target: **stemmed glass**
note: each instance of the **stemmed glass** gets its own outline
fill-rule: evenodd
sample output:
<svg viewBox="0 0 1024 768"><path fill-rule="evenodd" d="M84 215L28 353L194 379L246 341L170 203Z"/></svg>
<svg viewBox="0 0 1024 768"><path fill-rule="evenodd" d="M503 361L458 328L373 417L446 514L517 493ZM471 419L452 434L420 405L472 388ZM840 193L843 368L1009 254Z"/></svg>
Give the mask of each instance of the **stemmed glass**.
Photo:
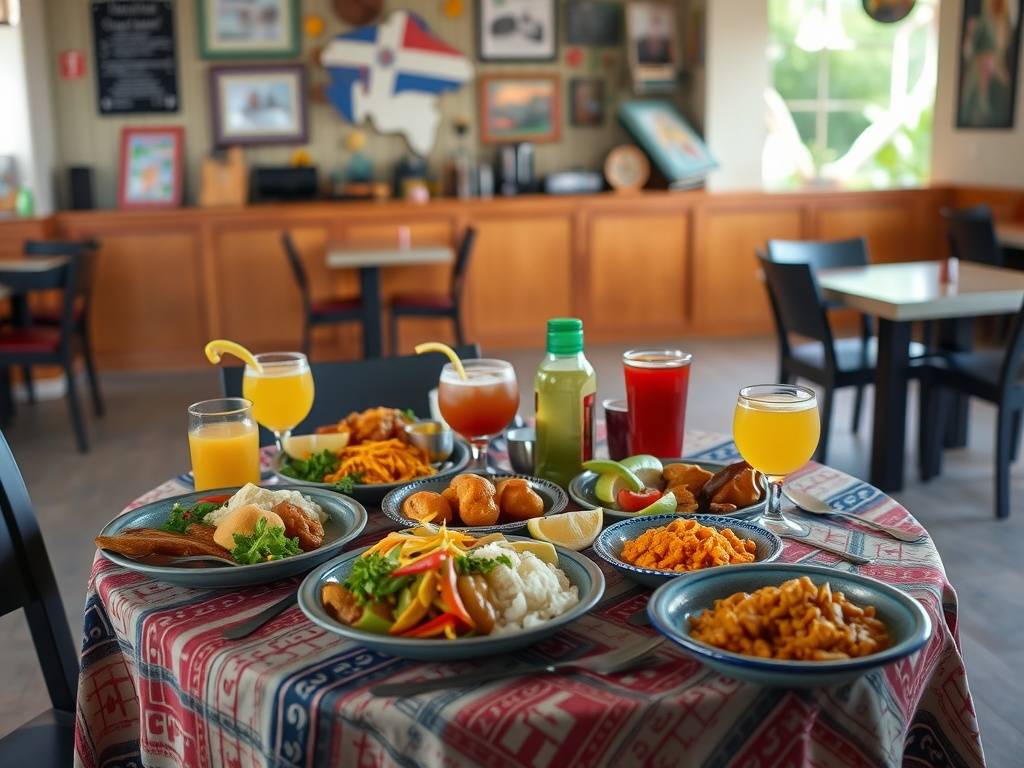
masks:
<svg viewBox="0 0 1024 768"><path fill-rule="evenodd" d="M769 480L767 506L757 522L775 533L803 534L807 531L796 523L785 518L781 512L782 485L785 477L807 463L813 455L820 437L820 424L818 406L815 393L806 387L784 384L748 386L740 390L735 410L733 430L735 443L743 459L756 470L762 472Z"/></svg>
<svg viewBox="0 0 1024 768"><path fill-rule="evenodd" d="M304 420L311 410L314 399L314 383L306 356L298 352L274 352L254 355L262 369L260 373L247 364L243 377L243 396L253 402L253 414L257 422L273 432L277 441L278 449L283 451L283 442L294 428Z"/></svg>
<svg viewBox="0 0 1024 768"><path fill-rule="evenodd" d="M473 460L471 470L477 472L487 472L487 450L490 440L500 434L514 419L519 403L519 390L514 369L509 362L493 359L463 360L467 378L463 380L451 362L445 365L441 372L438 395L438 403L442 416L451 427L470 442Z"/></svg>

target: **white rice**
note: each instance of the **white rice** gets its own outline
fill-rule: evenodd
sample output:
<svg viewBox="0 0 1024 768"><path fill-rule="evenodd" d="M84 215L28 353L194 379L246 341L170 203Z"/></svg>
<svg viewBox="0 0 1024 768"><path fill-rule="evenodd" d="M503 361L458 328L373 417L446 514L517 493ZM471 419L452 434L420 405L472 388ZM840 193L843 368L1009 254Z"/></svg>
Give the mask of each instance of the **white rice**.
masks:
<svg viewBox="0 0 1024 768"><path fill-rule="evenodd" d="M223 506L206 516L204 522L211 525L216 525L232 511L237 508L251 504L255 505L266 511L270 511L279 503L286 501L291 503L303 510L312 519L318 519L322 524L326 519L326 515L318 504L295 490L273 490L250 483L239 489Z"/></svg>
<svg viewBox="0 0 1024 768"><path fill-rule="evenodd" d="M500 564L486 575L491 600L497 614L496 624L492 634L499 635L530 628L563 614L579 602L577 587L571 584L562 570L542 560L530 552L516 552L509 543L496 541L473 550L474 557L495 558L505 554L512 562L512 568Z"/></svg>

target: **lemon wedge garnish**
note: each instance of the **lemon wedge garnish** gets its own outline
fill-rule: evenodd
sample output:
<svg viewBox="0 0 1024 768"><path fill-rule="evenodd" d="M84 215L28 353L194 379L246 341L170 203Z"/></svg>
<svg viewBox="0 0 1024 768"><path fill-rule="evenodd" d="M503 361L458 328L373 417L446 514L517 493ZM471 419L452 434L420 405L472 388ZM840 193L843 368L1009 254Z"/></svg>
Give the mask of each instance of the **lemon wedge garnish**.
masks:
<svg viewBox="0 0 1024 768"><path fill-rule="evenodd" d="M452 348L445 344L438 342L428 342L417 345L414 349L416 354L422 354L432 352L439 352L447 356L451 363L462 380L466 380L467 376L461 360Z"/></svg>
<svg viewBox="0 0 1024 768"><path fill-rule="evenodd" d="M204 349L206 356L210 363L217 364L220 362L222 355L226 353L231 354L239 358L258 373L263 373L263 368L250 351L238 343L229 340L221 339L217 339L209 342Z"/></svg>
<svg viewBox="0 0 1024 768"><path fill-rule="evenodd" d="M322 433L298 435L287 435L283 437L282 445L286 454L294 458L304 460L315 454L328 450L336 454L341 452L348 444L350 435L347 431L342 433Z"/></svg>
<svg viewBox="0 0 1024 768"><path fill-rule="evenodd" d="M536 539L577 551L587 548L593 544L601 530L603 521L603 509L594 509L582 510L528 519L527 528L532 537Z"/></svg>

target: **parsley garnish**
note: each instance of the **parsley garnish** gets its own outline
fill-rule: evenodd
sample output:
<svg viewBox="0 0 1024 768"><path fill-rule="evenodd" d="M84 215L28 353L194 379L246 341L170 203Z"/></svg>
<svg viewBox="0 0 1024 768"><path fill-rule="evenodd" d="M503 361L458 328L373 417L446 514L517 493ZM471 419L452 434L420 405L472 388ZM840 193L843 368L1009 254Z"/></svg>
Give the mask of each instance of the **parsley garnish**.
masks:
<svg viewBox="0 0 1024 768"><path fill-rule="evenodd" d="M232 557L240 564L253 564L273 560L283 559L301 553L297 538L289 538L284 535L284 528L280 526L269 527L266 519L261 517L250 535L235 533L233 535L235 546L231 553Z"/></svg>
<svg viewBox="0 0 1024 768"><path fill-rule="evenodd" d="M512 568L512 560L506 555L500 555L495 558L487 558L477 557L470 555L456 557L456 567L459 574L487 574L500 564Z"/></svg>
<svg viewBox="0 0 1024 768"><path fill-rule="evenodd" d="M401 412L403 416L407 421L412 422L417 422L418 418L415 412L412 408L408 408Z"/></svg>
<svg viewBox="0 0 1024 768"><path fill-rule="evenodd" d="M392 577L391 573L398 567L399 548L396 547L388 557L383 556L377 552L356 559L344 584L353 594L360 605L370 602L379 602L399 592L414 581L415 576Z"/></svg>
<svg viewBox="0 0 1024 768"><path fill-rule="evenodd" d="M289 477L312 482L323 482L325 476L337 472L341 461L339 456L328 449L324 449L323 451L313 454L306 460L286 456L281 469L281 473Z"/></svg>
<svg viewBox="0 0 1024 768"><path fill-rule="evenodd" d="M361 483L362 477L361 473L352 473L342 478L333 485L333 490L343 494L349 494L354 490L354 486Z"/></svg>
<svg viewBox="0 0 1024 768"><path fill-rule="evenodd" d="M204 502L188 507L184 507L179 503L174 503L167 521L161 526L161 530L184 534L189 525L203 523L206 516L221 506L219 503Z"/></svg>

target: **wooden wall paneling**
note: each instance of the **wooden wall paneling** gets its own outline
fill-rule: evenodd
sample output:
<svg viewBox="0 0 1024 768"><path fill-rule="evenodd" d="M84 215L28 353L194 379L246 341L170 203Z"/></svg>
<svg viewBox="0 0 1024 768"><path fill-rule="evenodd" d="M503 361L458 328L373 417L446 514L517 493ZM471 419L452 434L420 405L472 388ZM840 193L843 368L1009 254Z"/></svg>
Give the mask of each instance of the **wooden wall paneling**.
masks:
<svg viewBox="0 0 1024 768"><path fill-rule="evenodd" d="M958 187L951 190L948 196L948 204L957 207L969 207L984 204L992 208L994 217L1000 221L1024 221L1024 189L989 188L983 187Z"/></svg>
<svg viewBox="0 0 1024 768"><path fill-rule="evenodd" d="M864 236L867 241L870 260L874 263L885 263L918 260L924 258L917 236L913 202L905 196L886 195L886 199L847 204L830 200L816 207L814 239L833 240Z"/></svg>

